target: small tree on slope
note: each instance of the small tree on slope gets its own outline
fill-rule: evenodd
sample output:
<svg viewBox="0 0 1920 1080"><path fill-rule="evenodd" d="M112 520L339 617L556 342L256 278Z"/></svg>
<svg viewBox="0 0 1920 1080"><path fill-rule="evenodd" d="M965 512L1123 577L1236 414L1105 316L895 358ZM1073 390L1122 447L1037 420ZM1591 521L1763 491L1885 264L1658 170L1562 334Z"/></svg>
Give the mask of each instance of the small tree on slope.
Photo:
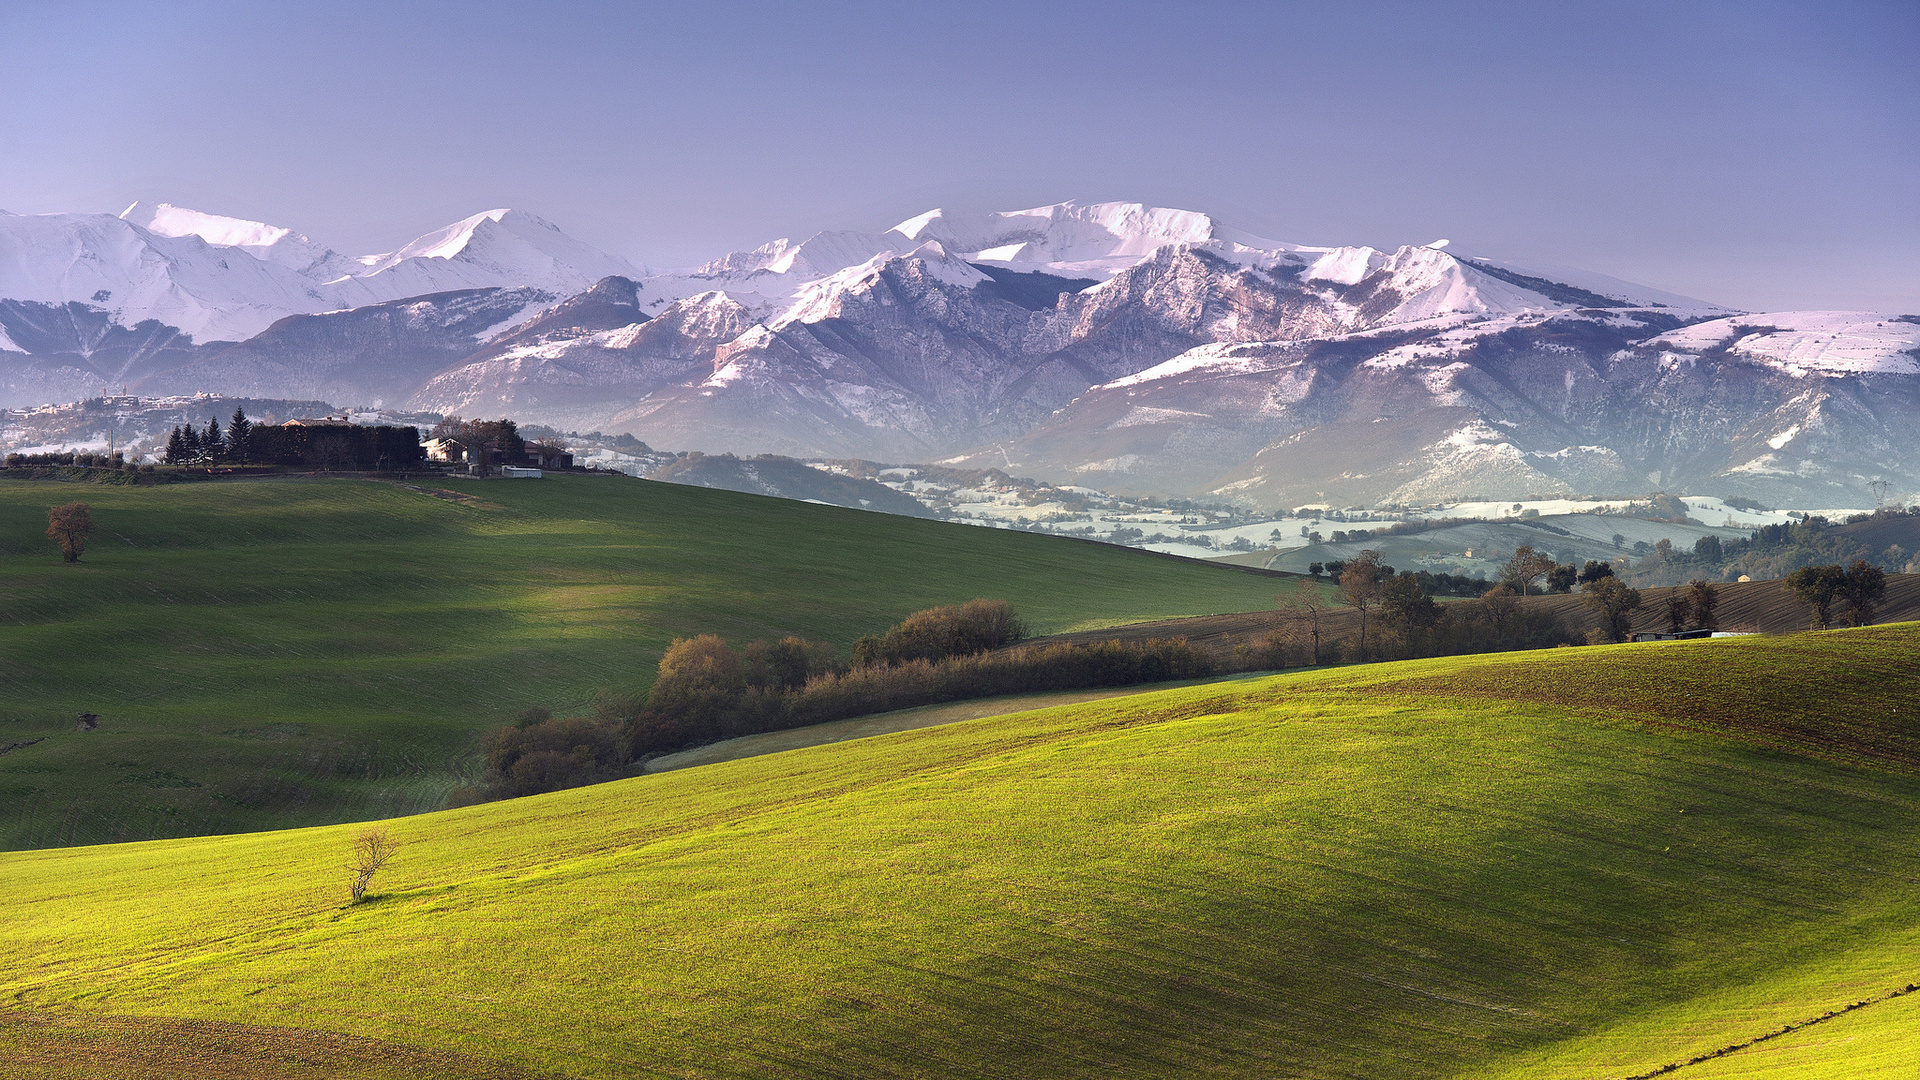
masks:
<svg viewBox="0 0 1920 1080"><path fill-rule="evenodd" d="M59 544L66 562L78 562L84 550L87 537L93 533L94 526L90 518L90 508L87 503L75 502L49 508L47 536Z"/></svg>
<svg viewBox="0 0 1920 1080"><path fill-rule="evenodd" d="M388 863L399 846L398 842L391 838L384 827L370 826L355 835L352 860L347 867L355 875L350 887L352 902L357 903L363 899L372 876Z"/></svg>

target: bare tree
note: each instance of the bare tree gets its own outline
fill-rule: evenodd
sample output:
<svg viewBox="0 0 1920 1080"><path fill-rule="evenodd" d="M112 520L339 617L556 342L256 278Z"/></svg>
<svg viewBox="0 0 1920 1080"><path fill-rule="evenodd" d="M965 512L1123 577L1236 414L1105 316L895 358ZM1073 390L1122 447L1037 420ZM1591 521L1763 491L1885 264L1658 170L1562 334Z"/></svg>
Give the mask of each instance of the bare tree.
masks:
<svg viewBox="0 0 1920 1080"><path fill-rule="evenodd" d="M1480 602L1485 615L1493 631L1496 644L1504 644L1506 633L1518 608L1518 603L1513 589L1504 582L1495 586L1482 595Z"/></svg>
<svg viewBox="0 0 1920 1080"><path fill-rule="evenodd" d="M352 862L345 867L356 874L350 888L353 902L358 903L363 899L371 877L387 864L399 846L399 842L390 837L385 828L380 826L370 826L357 833L354 840Z"/></svg>
<svg viewBox="0 0 1920 1080"><path fill-rule="evenodd" d="M1501 581L1518 590L1522 596L1527 595L1531 583L1556 568L1557 561L1547 554L1537 552L1529 546L1523 545L1516 549L1501 571Z"/></svg>
<svg viewBox="0 0 1920 1080"><path fill-rule="evenodd" d="M1283 613L1301 626L1310 641L1311 663L1315 666L1319 666L1321 637L1320 614L1329 605L1314 577L1299 578L1290 593L1282 593L1277 596L1278 605Z"/></svg>
<svg viewBox="0 0 1920 1080"><path fill-rule="evenodd" d="M95 531L91 521L89 504L80 501L49 508L48 514L49 522L46 535L58 543L67 562L78 562L84 550L87 537Z"/></svg>
<svg viewBox="0 0 1920 1080"><path fill-rule="evenodd" d="M1392 574L1391 568L1384 566L1379 551L1366 549L1344 564L1339 579L1341 594L1348 604L1358 610L1360 616L1359 633L1359 659L1364 663L1368 658L1367 617L1370 607L1382 597L1382 580Z"/></svg>

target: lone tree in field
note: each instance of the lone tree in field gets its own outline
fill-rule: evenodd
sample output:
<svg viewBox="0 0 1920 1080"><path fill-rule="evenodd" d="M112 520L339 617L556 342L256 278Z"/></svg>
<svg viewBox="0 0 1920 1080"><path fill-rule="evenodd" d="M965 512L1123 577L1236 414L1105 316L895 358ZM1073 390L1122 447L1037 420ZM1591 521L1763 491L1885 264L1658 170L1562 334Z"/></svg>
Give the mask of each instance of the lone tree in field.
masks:
<svg viewBox="0 0 1920 1080"><path fill-rule="evenodd" d="M385 866L399 846L398 842L391 838L384 827L370 826L355 835L352 860L346 868L353 872L355 876L350 887L352 901L356 903L362 901L372 876Z"/></svg>
<svg viewBox="0 0 1920 1080"><path fill-rule="evenodd" d="M1625 639L1629 630L1631 613L1642 605L1639 591L1629 587L1617 577L1609 576L1587 584L1581 589L1588 603L1600 613L1606 633L1610 640L1617 642Z"/></svg>
<svg viewBox="0 0 1920 1080"><path fill-rule="evenodd" d="M84 550L87 537L95 531L90 518L90 506L80 501L49 508L47 536L59 544L66 562L78 562Z"/></svg>

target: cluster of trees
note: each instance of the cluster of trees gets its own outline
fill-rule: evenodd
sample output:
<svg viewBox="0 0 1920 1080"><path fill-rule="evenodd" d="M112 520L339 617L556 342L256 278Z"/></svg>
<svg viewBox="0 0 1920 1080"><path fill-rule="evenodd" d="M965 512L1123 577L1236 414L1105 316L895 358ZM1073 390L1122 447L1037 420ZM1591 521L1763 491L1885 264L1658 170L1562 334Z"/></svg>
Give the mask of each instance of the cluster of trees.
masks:
<svg viewBox="0 0 1920 1080"><path fill-rule="evenodd" d="M1507 584L1466 578L1476 586L1477 602L1439 604L1429 583L1450 577L1395 570L1370 548L1354 558L1322 567L1336 574L1337 600L1328 599L1313 577L1300 580L1292 591L1279 596L1280 608L1287 625L1239 653L1249 667L1276 668L1338 660L1366 661L1548 647L1574 642L1564 625L1549 613L1523 608L1518 602L1519 590ZM1353 610L1358 616L1358 633L1349 638L1332 639L1324 618L1335 605Z"/></svg>
<svg viewBox="0 0 1920 1080"><path fill-rule="evenodd" d="M1723 540L1713 536L1698 538L1690 550L1678 548L1665 539L1651 546L1637 545L1634 553L1643 557L1634 567L1635 576L1659 578L1692 574L1726 579L1743 575L1756 579L1782 579L1800 568L1834 565L1843 567L1863 559L1891 572L1920 572L1920 560L1897 546L1876 552L1845 527L1869 521L1916 516L1916 509L1893 506L1837 522L1816 514L1794 522L1762 526L1743 539Z"/></svg>
<svg viewBox="0 0 1920 1080"><path fill-rule="evenodd" d="M1814 629L1826 629L1833 624L1834 607L1840 607L1848 626L1857 627L1872 624L1886 591L1885 574L1881 568L1864 559L1858 559L1849 566L1832 565L1800 567L1782 579L1784 587L1799 601L1808 605Z"/></svg>
<svg viewBox="0 0 1920 1080"><path fill-rule="evenodd" d="M247 463L253 459L252 435L254 426L241 409L236 409L228 429L223 430L217 417L210 417L205 430L198 430L190 424L174 427L170 432L162 460L167 464L182 465L228 463Z"/></svg>
<svg viewBox="0 0 1920 1080"><path fill-rule="evenodd" d="M260 425L252 423L239 408L224 431L216 418L210 418L205 429L199 430L188 424L171 430L163 459L169 465L250 464L304 467L327 470L369 471L410 466L424 457L417 429L410 426L314 425Z"/></svg>
<svg viewBox="0 0 1920 1080"><path fill-rule="evenodd" d="M1472 577L1419 570L1412 572L1421 590L1431 596L1478 597L1496 584L1483 577ZM1312 563L1309 567L1309 576L1316 578L1325 575L1337 580L1342 576L1347 564L1345 560L1334 560L1323 563Z"/></svg>
<svg viewBox="0 0 1920 1080"><path fill-rule="evenodd" d="M457 790L449 802L458 805L593 783L629 774L634 763L650 755L729 738L934 703L1032 691L1154 682L1211 675L1215 664L1182 640L1113 641L1089 645L1013 645L1023 633L1020 621L1005 601L980 601L917 612L884 633L860 638L850 663L840 662L833 647L795 637L753 642L738 650L715 634L676 640L663 656L654 685L643 702L603 695L588 717L556 718L543 709L533 709L484 738L488 774L482 783Z"/></svg>

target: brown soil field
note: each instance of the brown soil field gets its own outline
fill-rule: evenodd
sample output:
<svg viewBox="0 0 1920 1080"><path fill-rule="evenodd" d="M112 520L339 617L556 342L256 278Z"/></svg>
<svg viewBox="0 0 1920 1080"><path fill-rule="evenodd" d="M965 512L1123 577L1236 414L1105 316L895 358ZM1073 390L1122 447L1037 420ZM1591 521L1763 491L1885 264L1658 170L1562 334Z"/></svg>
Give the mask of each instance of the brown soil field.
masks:
<svg viewBox="0 0 1920 1080"><path fill-rule="evenodd" d="M0 1009L0 1080L359 1080L544 1080L544 1075L472 1056L429 1051L386 1041L298 1029L158 1017L75 1015Z"/></svg>

